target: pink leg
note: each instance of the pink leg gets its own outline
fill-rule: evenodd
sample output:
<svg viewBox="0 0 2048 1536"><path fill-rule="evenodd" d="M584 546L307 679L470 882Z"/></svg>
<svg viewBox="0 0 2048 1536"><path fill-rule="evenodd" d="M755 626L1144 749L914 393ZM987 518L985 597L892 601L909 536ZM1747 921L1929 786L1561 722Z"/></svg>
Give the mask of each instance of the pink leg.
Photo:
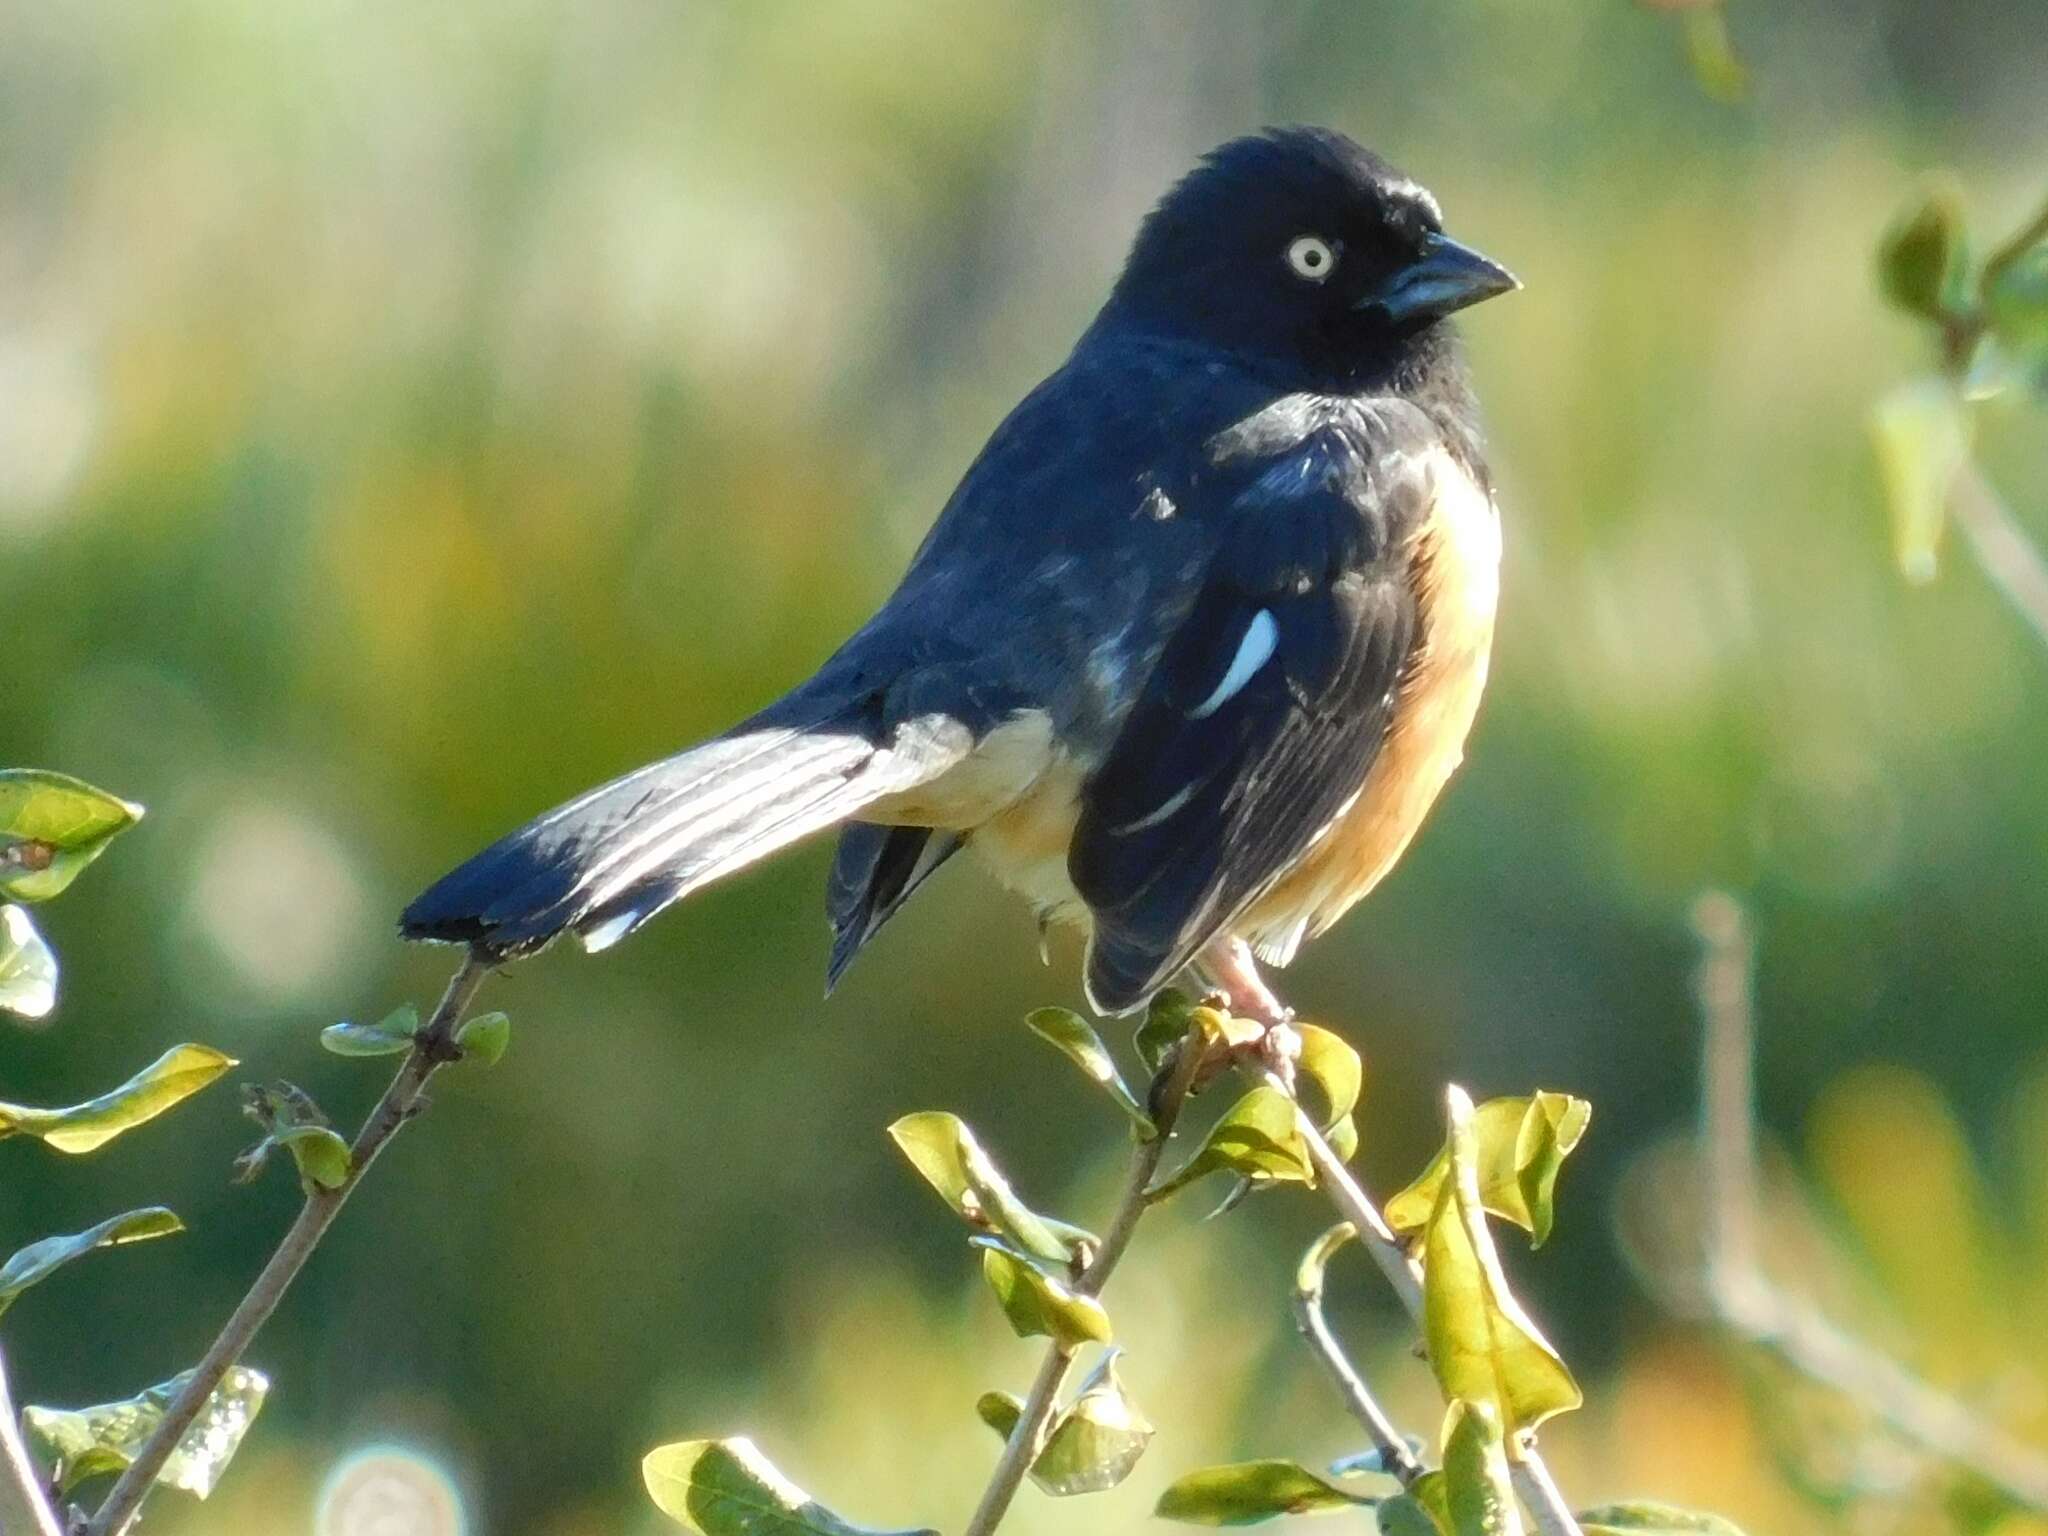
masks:
<svg viewBox="0 0 2048 1536"><path fill-rule="evenodd" d="M1231 1010L1236 1015L1273 1027L1291 1023L1293 1014L1266 985L1260 974L1251 947L1238 937L1228 936L1213 940L1197 957L1194 963L1196 970L1228 997Z"/></svg>

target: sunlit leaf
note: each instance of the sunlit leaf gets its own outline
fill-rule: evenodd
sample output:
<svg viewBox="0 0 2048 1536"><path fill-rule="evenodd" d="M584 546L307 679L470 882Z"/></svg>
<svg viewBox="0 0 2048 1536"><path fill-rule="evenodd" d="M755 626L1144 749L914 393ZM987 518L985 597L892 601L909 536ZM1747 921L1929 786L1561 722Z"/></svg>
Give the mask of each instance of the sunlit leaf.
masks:
<svg viewBox="0 0 2048 1536"><path fill-rule="evenodd" d="M1953 388L1943 379L1930 376L1903 382L1884 396L1873 409L1871 426L1884 490L1891 514L1895 553L1900 570L1909 582L1927 582L1935 576L1953 487L1971 452L1971 436L1965 407Z"/></svg>
<svg viewBox="0 0 2048 1536"><path fill-rule="evenodd" d="M656 1507L685 1528L705 1536L937 1536L931 1531L882 1533L850 1523L817 1503L780 1473L746 1437L721 1440L689 1440L658 1447L642 1459L643 1480Z"/></svg>
<svg viewBox="0 0 2048 1536"><path fill-rule="evenodd" d="M1887 300L1899 309L1925 319L1941 319L1956 302L1966 255L1965 214L1960 193L1952 182L1942 181L1927 189L1918 202L1900 214L1881 239L1877 261L1880 288Z"/></svg>
<svg viewBox="0 0 2048 1536"><path fill-rule="evenodd" d="M996 1391L982 1393L976 1403L976 1415L1000 1437L1006 1441L1014 1430L1022 1414L1023 1404L1014 1394Z"/></svg>
<svg viewBox="0 0 2048 1536"><path fill-rule="evenodd" d="M405 1053L412 1049L419 1029L419 1016L416 1008L410 1004L399 1007L376 1024L338 1023L323 1028L320 1037L321 1045L333 1054L348 1057L374 1057Z"/></svg>
<svg viewBox="0 0 2048 1536"><path fill-rule="evenodd" d="M24 907L0 904L0 1009L31 1020L46 1018L56 1005L58 968L55 956Z"/></svg>
<svg viewBox="0 0 2048 1536"><path fill-rule="evenodd" d="M1070 1348L1089 1341L1108 1343L1111 1337L1110 1318L1097 1299L1078 1293L1066 1281L1043 1272L1027 1260L991 1243L983 1251L983 1274L1018 1337L1044 1336Z"/></svg>
<svg viewBox="0 0 2048 1536"><path fill-rule="evenodd" d="M1718 1515L1650 1502L1637 1501L1605 1505L1580 1512L1577 1517L1586 1536L1611 1536L1623 1532L1647 1533L1651 1536L1679 1536L1682 1532L1696 1536L1742 1536L1740 1529L1732 1522Z"/></svg>
<svg viewBox="0 0 2048 1536"><path fill-rule="evenodd" d="M92 1251L165 1236L184 1230L179 1217L164 1207L150 1207L118 1215L79 1233L48 1237L18 1250L0 1268L0 1312L4 1312L22 1292L48 1277L54 1270Z"/></svg>
<svg viewBox="0 0 2048 1536"><path fill-rule="evenodd" d="M1159 1200L1209 1173L1228 1170L1257 1183L1284 1181L1314 1183L1313 1171L1301 1133L1298 1108L1290 1098L1272 1086L1260 1084L1237 1101L1213 1127L1196 1153L1175 1173L1148 1193L1147 1199Z"/></svg>
<svg viewBox="0 0 2048 1536"><path fill-rule="evenodd" d="M1157 1517L1202 1526L1244 1526L1282 1516L1315 1514L1355 1508L1370 1501L1351 1493L1293 1461L1273 1459L1207 1467L1177 1478L1161 1495L1153 1511Z"/></svg>
<svg viewBox="0 0 2048 1536"><path fill-rule="evenodd" d="M1506 1434L1533 1427L1551 1415L1578 1406L1583 1398L1568 1369L1520 1306L1510 1290L1489 1233L1479 1191L1473 1107L1462 1090L1452 1086L1446 1093L1451 1125L1449 1171L1424 1234L1424 1326L1429 1359L1446 1398L1497 1407Z"/></svg>
<svg viewBox="0 0 2048 1536"><path fill-rule="evenodd" d="M1448 1411L1444 1430L1443 1483L1444 1504L1452 1536L1522 1536L1523 1522L1510 1480L1501 1421L1489 1403L1453 1401Z"/></svg>
<svg viewBox="0 0 2048 1536"><path fill-rule="evenodd" d="M914 1167L964 1220L974 1227L1000 1233L1029 1254L1059 1264L1071 1262L1073 1251L1017 1196L963 1121L948 1112L920 1112L901 1118L889 1127L889 1133Z"/></svg>
<svg viewBox="0 0 2048 1536"><path fill-rule="evenodd" d="M244 1087L244 1112L264 1130L263 1138L236 1158L232 1176L236 1183L249 1183L261 1172L272 1152L280 1148L287 1150L297 1168L303 1187L335 1190L347 1182L351 1171L351 1154L347 1143L329 1127L326 1118L312 1098L291 1084L281 1082L267 1087L253 1084Z"/></svg>
<svg viewBox="0 0 2048 1536"><path fill-rule="evenodd" d="M1026 1016L1027 1027L1062 1053L1107 1092L1145 1134L1154 1134L1152 1122L1120 1075L1109 1052L1096 1030L1084 1019L1067 1009L1041 1008Z"/></svg>
<svg viewBox="0 0 2048 1536"><path fill-rule="evenodd" d="M144 809L66 775L39 770L0 770L0 896L19 901L44 901L62 892L116 835L138 822Z"/></svg>
<svg viewBox="0 0 2048 1536"><path fill-rule="evenodd" d="M190 1378L190 1371L129 1399L72 1411L30 1406L23 1410L24 1425L55 1461L57 1482L66 1491L87 1477L124 1470L156 1430L167 1407ZM244 1367L231 1368L158 1473L157 1483L205 1497L211 1492L263 1404L270 1383L261 1373Z"/></svg>
<svg viewBox="0 0 2048 1536"><path fill-rule="evenodd" d="M504 1012L488 1012L469 1019L457 1032L456 1042L466 1059L472 1059L487 1067L496 1065L502 1058L509 1044L510 1020Z"/></svg>
<svg viewBox="0 0 2048 1536"><path fill-rule="evenodd" d="M234 1059L201 1044L177 1045L123 1085L82 1104L54 1110L0 1103L0 1135L32 1134L59 1151L80 1155L151 1119L195 1093L238 1064Z"/></svg>
<svg viewBox="0 0 2048 1536"><path fill-rule="evenodd" d="M1047 1493L1061 1497L1104 1491L1121 1483L1138 1462L1156 1430L1134 1403L1119 1380L1115 1365L1116 1351L1111 1351L1084 1383L1073 1403L1058 1415L1031 1470L1031 1478Z"/></svg>
<svg viewBox="0 0 2048 1536"><path fill-rule="evenodd" d="M1297 1066L1300 1074L1315 1085L1326 1104L1322 1127L1326 1129L1350 1118L1358 1102L1363 1082L1363 1064L1358 1052L1347 1042L1333 1032L1315 1025L1296 1025L1301 1044L1301 1051Z"/></svg>
<svg viewBox="0 0 2048 1536"><path fill-rule="evenodd" d="M1534 1247L1546 1240L1554 1224L1554 1183L1565 1158L1576 1148L1590 1122L1591 1104L1565 1094L1545 1091L1526 1097L1498 1098L1477 1106L1471 1124L1478 1161L1479 1194L1486 1210L1531 1232ZM1448 1143L1417 1180L1388 1202L1383 1216L1397 1233L1421 1231L1430 1221L1449 1168Z"/></svg>

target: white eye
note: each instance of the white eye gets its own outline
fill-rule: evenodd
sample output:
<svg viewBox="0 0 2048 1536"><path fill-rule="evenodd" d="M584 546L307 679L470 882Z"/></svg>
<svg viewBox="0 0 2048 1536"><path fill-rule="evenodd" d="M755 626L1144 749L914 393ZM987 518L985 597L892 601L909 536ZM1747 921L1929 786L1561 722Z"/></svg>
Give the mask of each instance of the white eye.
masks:
<svg viewBox="0 0 2048 1536"><path fill-rule="evenodd" d="M1286 251L1286 259L1293 272L1306 280L1319 283L1325 280L1335 268L1336 253L1328 242L1314 235L1303 235L1291 242Z"/></svg>

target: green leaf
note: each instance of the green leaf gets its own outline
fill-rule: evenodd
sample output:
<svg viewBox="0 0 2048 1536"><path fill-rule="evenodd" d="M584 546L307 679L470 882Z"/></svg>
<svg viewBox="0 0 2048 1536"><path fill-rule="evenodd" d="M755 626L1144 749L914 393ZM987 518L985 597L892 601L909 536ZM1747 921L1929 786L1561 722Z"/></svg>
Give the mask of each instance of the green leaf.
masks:
<svg viewBox="0 0 2048 1536"><path fill-rule="evenodd" d="M0 1268L0 1313L4 1313L18 1296L60 1267L97 1249L118 1246L174 1234L185 1229L177 1216L165 1207L150 1207L128 1212L101 1222L80 1233L48 1237L18 1250Z"/></svg>
<svg viewBox="0 0 2048 1536"><path fill-rule="evenodd" d="M408 1003L393 1011L378 1023L371 1025L341 1022L328 1026L321 1031L320 1040L323 1047L331 1053L346 1057L377 1057L409 1052L414 1045L420 1022L417 1009Z"/></svg>
<svg viewBox="0 0 2048 1536"><path fill-rule="evenodd" d="M487 1067L496 1065L502 1058L509 1044L510 1020L504 1012L489 1012L470 1018L457 1032L456 1043L462 1050L466 1059L473 1059Z"/></svg>
<svg viewBox="0 0 2048 1536"><path fill-rule="evenodd" d="M1098 1300L1075 1291L1066 1281L1045 1273L1028 1260L983 1239L983 1274L1018 1337L1046 1336L1071 1349L1086 1341L1108 1343L1112 1337L1110 1319Z"/></svg>
<svg viewBox="0 0 2048 1536"><path fill-rule="evenodd" d="M1610 1536L1622 1532L1642 1532L1657 1536L1677 1536L1681 1533L1695 1533L1699 1536L1742 1536L1740 1528L1722 1516L1652 1502L1636 1501L1606 1505L1583 1511L1576 1516L1587 1536Z"/></svg>
<svg viewBox="0 0 2048 1536"><path fill-rule="evenodd" d="M281 1082L268 1087L252 1084L244 1087L244 1111L265 1133L260 1141L236 1157L231 1178L237 1183L251 1183L260 1173L272 1152L281 1147L289 1152L297 1168L303 1189L337 1189L347 1182L351 1173L351 1154L347 1143L329 1127L326 1118L312 1098L291 1084Z"/></svg>
<svg viewBox="0 0 2048 1536"><path fill-rule="evenodd" d="M1356 1238L1356 1229L1350 1222L1341 1222L1329 1228L1310 1245L1298 1263L1296 1275L1296 1290L1302 1297L1317 1298L1323 1293L1325 1272L1329 1261L1339 1249Z"/></svg>
<svg viewBox="0 0 2048 1536"><path fill-rule="evenodd" d="M1148 1007L1146 1018L1135 1034L1135 1047L1148 1070L1156 1075L1161 1069L1168 1054L1188 1033L1192 1001L1177 989L1167 988L1155 995Z"/></svg>
<svg viewBox="0 0 2048 1536"><path fill-rule="evenodd" d="M1358 1103L1363 1083L1363 1064L1358 1052L1338 1035L1319 1026L1304 1024L1296 1026L1302 1044L1297 1070L1315 1084L1326 1105L1325 1128L1348 1118Z"/></svg>
<svg viewBox="0 0 2048 1536"><path fill-rule="evenodd" d="M1001 1438L1007 1442L1022 1414L1023 1403L1012 1394L998 1391L991 1391L982 1394L976 1401L976 1415Z"/></svg>
<svg viewBox="0 0 2048 1536"><path fill-rule="evenodd" d="M1030 1255L1061 1265L1073 1261L1073 1249L1018 1197L963 1121L947 1112L921 1112L902 1117L887 1129L905 1156L957 1214L977 1229L999 1233Z"/></svg>
<svg viewBox="0 0 2048 1536"><path fill-rule="evenodd" d="M1050 1006L1036 1010L1026 1017L1027 1027L1056 1048L1106 1091L1146 1136L1156 1135L1156 1128L1118 1072L1113 1059L1097 1031L1075 1012Z"/></svg>
<svg viewBox="0 0 2048 1536"><path fill-rule="evenodd" d="M1148 1200L1160 1200L1211 1172L1229 1170L1256 1184L1287 1181L1314 1184L1313 1171L1300 1130L1299 1112L1294 1102L1272 1086L1260 1084L1237 1101L1212 1128L1200 1149L1174 1174L1146 1194Z"/></svg>
<svg viewBox="0 0 2048 1536"><path fill-rule="evenodd" d="M1451 1536L1522 1536L1523 1522L1510 1479L1501 1420L1491 1405L1483 1402L1453 1401L1447 1413L1444 1435L1443 1493Z"/></svg>
<svg viewBox="0 0 2048 1536"><path fill-rule="evenodd" d="M115 836L133 825L144 815L142 807L119 799L77 779L45 770L0 770L0 895L18 901L43 901L60 894Z"/></svg>
<svg viewBox="0 0 2048 1536"><path fill-rule="evenodd" d="M1424 1330L1430 1362L1446 1399L1495 1406L1508 1435L1532 1428L1555 1413L1578 1407L1583 1398L1569 1371L1512 1295L1488 1230L1479 1191L1474 1111L1464 1091L1454 1086L1446 1090L1451 1127L1450 1168L1424 1235Z"/></svg>
<svg viewBox="0 0 2048 1536"><path fill-rule="evenodd" d="M1956 302L1965 263L1965 215L1959 190L1951 183L1943 182L1930 187L1916 204L1899 215L1881 239L1877 258L1880 289L1888 301L1901 310L1925 319L1941 320Z"/></svg>
<svg viewBox="0 0 2048 1536"><path fill-rule="evenodd" d="M189 1371L127 1400L75 1410L61 1410L30 1406L23 1410L24 1425L55 1460L58 1485L66 1492L85 1478L104 1473L116 1473L127 1467L161 1422L165 1410L192 1375ZM269 1384L263 1374L241 1366L229 1371L157 1475L157 1483L205 1498L212 1490L262 1406Z"/></svg>
<svg viewBox="0 0 2048 1536"><path fill-rule="evenodd" d="M1354 1495L1292 1460L1274 1459L1206 1467L1178 1478L1161 1494L1154 1511L1157 1517L1199 1526L1248 1526L1281 1516L1317 1514L1353 1508L1372 1501Z"/></svg>
<svg viewBox="0 0 2048 1536"><path fill-rule="evenodd" d="M720 1440L689 1440L658 1447L642 1459L643 1480L656 1507L686 1529L707 1536L938 1536L930 1531L882 1533L851 1524L814 1501L779 1472L745 1437Z"/></svg>
<svg viewBox="0 0 2048 1536"><path fill-rule="evenodd" d="M1591 1104L1565 1094L1545 1091L1530 1096L1489 1100L1473 1111L1472 1130L1476 1145L1480 1194L1484 1209L1531 1232L1533 1246L1540 1247L1554 1226L1554 1184L1564 1160L1577 1146L1590 1122ZM1417 1232L1428 1224L1449 1169L1449 1148L1447 1143L1416 1181L1391 1199L1382 1214L1397 1233Z"/></svg>
<svg viewBox="0 0 2048 1536"><path fill-rule="evenodd" d="M0 1009L34 1021L44 1018L54 1009L57 995L58 968L55 956L24 908L13 905L0 905Z"/></svg>
<svg viewBox="0 0 2048 1536"><path fill-rule="evenodd" d="M1050 1495L1061 1497L1104 1491L1120 1484L1135 1466L1155 1433L1155 1427L1129 1398L1114 1368L1118 1352L1111 1350L1084 1383L1074 1402L1058 1415L1030 1472L1034 1482Z"/></svg>
<svg viewBox="0 0 2048 1536"><path fill-rule="evenodd" d="M1381 1501L1374 1510L1381 1536L1450 1536L1441 1472L1429 1472L1419 1479L1410 1491Z"/></svg>
<svg viewBox="0 0 2048 1536"><path fill-rule="evenodd" d="M2024 367L2037 370L2048 363L2048 244L2040 244L2010 260L1993 276L1985 295L1986 311L1992 327L2004 347Z"/></svg>
<svg viewBox="0 0 2048 1536"><path fill-rule="evenodd" d="M0 1137L26 1133L65 1153L82 1154L151 1119L195 1093L238 1064L235 1060L207 1046L187 1043L175 1047L121 1086L82 1104L54 1110L0 1103Z"/></svg>
<svg viewBox="0 0 2048 1536"><path fill-rule="evenodd" d="M1971 452L1971 432L1965 406L1945 379L1929 376L1900 383L1873 407L1871 429L1894 534L1895 558L1904 577L1915 584L1931 581L1937 572L1939 547L1946 526L1952 489Z"/></svg>

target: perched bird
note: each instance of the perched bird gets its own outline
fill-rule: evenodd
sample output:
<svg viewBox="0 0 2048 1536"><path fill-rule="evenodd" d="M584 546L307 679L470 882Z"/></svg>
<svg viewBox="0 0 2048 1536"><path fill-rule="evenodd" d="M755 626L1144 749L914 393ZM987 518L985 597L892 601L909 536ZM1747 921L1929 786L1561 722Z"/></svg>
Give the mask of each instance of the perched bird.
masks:
<svg viewBox="0 0 2048 1536"><path fill-rule="evenodd" d="M832 981L938 865L969 846L1047 922L1082 930L1087 998L1099 1013L1131 1012L1188 967L1251 1017L1284 1018L1253 957L1281 966L1388 873L1460 759L1488 671L1501 539L1467 374L1448 315L1519 285L1505 269L1444 234L1437 200L1382 159L1333 130L1289 127L1225 143L1175 186L1143 221L1113 291L1066 361L1007 417L965 475L892 596L809 680L719 738L624 775L514 831L431 886L402 916L408 938L467 943L496 958L533 952L566 931L603 950L682 896L813 833L841 828L829 889Z"/></svg>

